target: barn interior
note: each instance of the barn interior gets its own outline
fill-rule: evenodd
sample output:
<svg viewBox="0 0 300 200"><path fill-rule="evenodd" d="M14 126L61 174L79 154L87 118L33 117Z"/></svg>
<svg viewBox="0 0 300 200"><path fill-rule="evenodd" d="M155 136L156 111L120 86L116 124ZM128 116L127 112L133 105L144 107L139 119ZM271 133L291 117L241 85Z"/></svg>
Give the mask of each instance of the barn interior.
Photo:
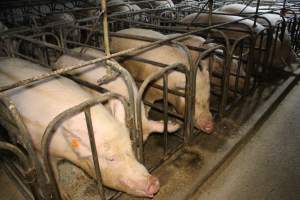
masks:
<svg viewBox="0 0 300 200"><path fill-rule="evenodd" d="M0 199L57 200L113 200L148 199L167 200L210 199L299 199L300 162L299 157L299 122L300 26L300 0L251 0L235 1L213 0L9 0L0 2L0 185ZM141 189L139 173L141 165L148 177L145 188ZM247 176L252 185L270 182L274 185L248 186ZM96 115L96 107L103 110ZM263 161L273 164L263 166ZM129 154L131 161L124 161ZM283 177L281 173L289 174Z"/></svg>

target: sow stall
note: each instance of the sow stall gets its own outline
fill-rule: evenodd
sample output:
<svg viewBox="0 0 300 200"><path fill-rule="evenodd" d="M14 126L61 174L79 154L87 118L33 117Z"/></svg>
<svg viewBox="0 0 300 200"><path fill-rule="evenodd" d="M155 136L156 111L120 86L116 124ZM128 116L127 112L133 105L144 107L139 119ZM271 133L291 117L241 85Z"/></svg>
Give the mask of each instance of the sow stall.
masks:
<svg viewBox="0 0 300 200"><path fill-rule="evenodd" d="M253 63L254 50L259 51L264 58L272 54L267 47L257 46L255 41L259 38L268 37L270 29L266 29L260 35L255 35L250 29L246 36L237 40L229 40L222 31L228 30L225 26L237 22L200 27L186 27L177 20L161 18L157 20L156 15L164 9L141 10L142 14L134 11L129 13L113 14L109 18L110 36L130 38L150 42L144 46L112 54L108 53L106 57L100 58L88 57L71 50L75 47L87 47L109 52L108 48L103 41L107 41L107 27L98 21L102 19L106 23L105 16L102 11L100 17L91 17L78 19L76 24L69 24L62 21L36 28L25 28L1 33L1 39L9 48L4 48L7 55L24 58L48 67L52 67L52 61L62 54L67 54L84 57L87 62L82 65L71 66L65 69L61 69L8 86L1 86L1 92L58 74L62 74L85 86L103 93L101 86L82 81L67 74L70 70L83 67L89 64L105 61L108 66L108 74L104 77L98 77L102 81L113 81L115 76L122 76L127 83L128 90L131 94L128 101L116 94L105 93L102 98L92 99L62 113L53 120L45 131L42 155L43 163L38 159L25 126L13 103L3 94L1 100L2 105L1 124L8 132L8 139L1 143L1 148L13 152L26 165L19 165L18 161L10 164L24 181L23 186L27 187L34 198L39 199L59 199L59 192L49 164L48 146L51 135L55 133L55 128L66 119L80 112L84 112L94 158L97 164L97 154L90 121L89 108L94 105L106 101L111 98L120 98L127 109L127 125L131 132L131 137L137 158L151 171L159 176L162 182L162 188L155 198L161 199L177 197L179 199L187 198L197 186L201 185L229 154L247 135L245 128L250 130L252 125L249 121L249 116L263 115L261 108L271 106L280 95L275 95L286 85L290 78L284 73L278 73L281 77L270 83L258 77L265 75L263 69L267 66L266 60L262 59L257 63ZM134 52L163 45L177 45L189 55L189 49L202 52L196 64L190 61L191 69L180 63L168 66L162 63L144 59L134 56L136 61L159 66L161 70L144 80L135 80L140 87L137 96L133 95L132 86L134 81L127 71L110 58L114 58L118 61L129 58ZM212 87L211 107L217 122L217 129L214 135L206 135L194 128L192 118L194 110L195 82L195 70L202 68L200 61L209 57L211 79L220 79L221 85ZM71 185L71 199L98 199L100 195L102 199L133 199L133 197L107 189L103 190L99 166L95 164L95 169L98 174L97 184L78 169L67 163L63 163L60 170L65 175L61 178L65 185ZM162 102L156 104L144 103L152 108L149 116L163 118L165 125L163 135L152 135L144 145L142 135L141 104L142 98L148 87L154 87L163 91ZM184 33L162 40L158 40L154 38L140 37L117 33L116 31L131 27L137 27L154 29L162 33ZM168 74L173 70L177 70L185 74L187 83L183 92L168 90ZM206 49L182 45L179 41L192 34L208 37L208 43L212 42L218 44L212 48ZM183 116L173 111L168 103L168 93L184 97L186 102L186 111ZM167 122L169 118L179 120L182 125L180 130L174 134L166 133ZM246 76L230 73L230 63L236 60L240 70L243 62L247 67ZM211 65L215 56L219 56L224 60L222 73L213 73ZM195 6L188 9L176 8L176 16L187 16L189 10L195 13ZM79 41L72 41L70 30L79 30L81 37ZM245 85L245 89L239 90L239 79L245 79L249 86ZM231 75L235 77L235 87L230 88L228 81ZM163 87L152 82L163 77ZM282 25L278 25L275 32L278 37ZM133 17L136 13L147 18ZM63 28L67 28L67 34L63 34ZM13 40L17 42L17 47L13 46ZM234 94L229 101L230 91Z"/></svg>

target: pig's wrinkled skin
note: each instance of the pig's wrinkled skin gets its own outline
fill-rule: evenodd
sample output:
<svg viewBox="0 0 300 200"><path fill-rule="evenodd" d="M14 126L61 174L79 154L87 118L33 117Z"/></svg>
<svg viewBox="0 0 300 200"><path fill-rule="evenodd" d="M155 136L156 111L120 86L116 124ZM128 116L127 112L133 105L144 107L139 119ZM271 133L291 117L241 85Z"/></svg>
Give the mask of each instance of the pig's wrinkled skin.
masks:
<svg viewBox="0 0 300 200"><path fill-rule="evenodd" d="M74 70L70 72L70 74L90 83L97 85L97 80L102 77L107 73L107 69L103 63L98 63L86 67L83 69ZM164 132L164 123L160 121L154 121L147 118L144 106L142 102L142 113L143 135L144 142L149 136L153 132ZM129 97L128 91L124 80L119 76L114 80L108 83L100 85L101 87L106 89L110 91L121 95L128 99ZM118 100L114 100L109 102L109 107L114 117L124 124L126 124L125 117L125 111L122 103ZM55 64L55 68L62 68L77 64L85 62L82 58L76 58L73 56L64 55L59 58ZM76 48L72 50L76 52L80 52L84 55L87 55L93 58L100 58L105 56L105 54L98 50L90 48ZM172 132L178 130L179 124L172 123L168 123L167 131ZM134 96L136 97L137 93L137 88L134 82L133 87ZM101 95L93 90L92 90L87 90L94 95Z"/></svg>
<svg viewBox="0 0 300 200"><path fill-rule="evenodd" d="M196 127L207 133L211 133L213 130L213 120L212 115L209 109L210 85L209 73L206 67L202 70L197 69L196 82L195 109L194 118L194 123ZM184 51L173 44L172 46L166 45L152 48L135 54L139 57L158 62L169 65L177 63L181 63L189 67L188 57ZM151 74L156 72L161 69L160 67L136 61L127 58L122 64L133 76L135 79L144 80ZM114 37L112 37L111 48L116 51L120 51L147 44L148 42L138 40ZM185 77L183 73L175 71L169 73L168 84L169 89L178 90L185 88ZM154 31L143 29L132 28L119 31L119 33L149 37L159 39L166 39L166 36ZM175 108L178 113L183 114L185 110L185 98L176 96L169 93L168 96L168 100ZM162 99L162 92L163 91L151 88L145 93L145 98L152 103L158 100ZM162 78L155 83L162 85Z"/></svg>
<svg viewBox="0 0 300 200"><path fill-rule="evenodd" d="M210 43L205 45L205 39L199 36L191 35L188 36L183 38L184 39L180 39L177 41L189 47L195 47L199 48L208 49L213 47L217 44ZM219 74L223 74L223 68L225 64L223 59L218 56L214 55L213 59L212 68L211 70ZM234 74L237 74L238 70L238 64L236 60L233 60L230 66L230 72ZM229 79L229 88L234 89L235 89L235 84L237 80L236 76L230 74ZM201 55L201 51L191 50L190 51L191 55L194 62L196 62L198 57ZM244 88L245 84L245 82L243 78L239 78L241 79L238 79L238 90L240 91ZM221 86L221 80L212 76L211 81L214 85ZM201 61L201 66L208 66L209 64L209 58L205 59ZM244 67L246 66L241 65L240 70L240 76L245 76L245 74ZM170 34L169 37L171 37L181 35L179 34ZM228 95L233 95L230 91Z"/></svg>
<svg viewBox="0 0 300 200"><path fill-rule="evenodd" d="M107 110L103 105L99 104L91 108L91 113L95 135L96 147L98 151L99 162L104 184L109 187L135 195L151 197L159 190L159 182L157 178L149 174L145 167L136 160L132 149L128 131L124 124L119 123ZM32 138L34 146L39 153L41 149L41 142L44 131L51 120L62 112L91 98L90 94L82 90L80 86L68 79L58 76L34 83L29 86L10 90L5 92L13 102L22 116ZM68 120L58 127L57 132L54 136L50 145L50 153L53 159L51 160L66 159L78 166L95 179L95 175L84 114L81 113ZM5 85L48 72L50 71L30 62L16 58L0 58L0 85ZM54 166L56 177L58 178L57 166ZM60 187L63 194L63 187Z"/></svg>

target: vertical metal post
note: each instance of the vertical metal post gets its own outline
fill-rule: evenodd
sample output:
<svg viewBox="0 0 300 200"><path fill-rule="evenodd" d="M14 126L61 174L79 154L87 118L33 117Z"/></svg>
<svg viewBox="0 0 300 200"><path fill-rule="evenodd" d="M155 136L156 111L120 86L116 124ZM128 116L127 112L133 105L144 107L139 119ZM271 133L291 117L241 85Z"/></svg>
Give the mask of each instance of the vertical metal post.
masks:
<svg viewBox="0 0 300 200"><path fill-rule="evenodd" d="M285 12L286 6L286 0L284 0L283 5L283 9Z"/></svg>
<svg viewBox="0 0 300 200"><path fill-rule="evenodd" d="M86 122L87 126L90 143L93 159L95 170L97 185L99 194L100 194L101 199L105 199L105 196L103 187L102 183L102 179L99 162L98 157L97 148L96 150L96 145L93 128L91 116L90 108L89 108L84 111L85 115Z"/></svg>
<svg viewBox="0 0 300 200"><path fill-rule="evenodd" d="M167 154L167 150L168 140L167 136L168 132L167 134L168 112L168 74L165 73L163 77L163 96L164 112L164 154Z"/></svg>
<svg viewBox="0 0 300 200"><path fill-rule="evenodd" d="M257 17L259 7L260 3L260 0L257 0L256 10L255 15L253 27L256 27Z"/></svg>
<svg viewBox="0 0 300 200"><path fill-rule="evenodd" d="M103 31L104 43L104 47L106 56L109 56L110 54L109 38L108 27L107 10L106 0L101 0L101 7L103 15Z"/></svg>
<svg viewBox="0 0 300 200"><path fill-rule="evenodd" d="M211 26L212 24L212 11L213 7L212 9L213 5L213 0L209 0L208 4L209 10L209 16L208 25Z"/></svg>

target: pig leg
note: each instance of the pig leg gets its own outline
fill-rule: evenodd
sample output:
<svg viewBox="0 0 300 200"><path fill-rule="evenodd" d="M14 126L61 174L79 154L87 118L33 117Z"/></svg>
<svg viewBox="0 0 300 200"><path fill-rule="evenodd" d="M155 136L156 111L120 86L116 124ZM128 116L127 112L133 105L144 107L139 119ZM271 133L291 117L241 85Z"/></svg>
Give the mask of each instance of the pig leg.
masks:
<svg viewBox="0 0 300 200"><path fill-rule="evenodd" d="M60 194L61 198L64 200L69 200L73 199L71 197L60 183L59 173L58 166L59 162L63 159L56 157L51 157L51 163L55 179L56 179L56 181Z"/></svg>

